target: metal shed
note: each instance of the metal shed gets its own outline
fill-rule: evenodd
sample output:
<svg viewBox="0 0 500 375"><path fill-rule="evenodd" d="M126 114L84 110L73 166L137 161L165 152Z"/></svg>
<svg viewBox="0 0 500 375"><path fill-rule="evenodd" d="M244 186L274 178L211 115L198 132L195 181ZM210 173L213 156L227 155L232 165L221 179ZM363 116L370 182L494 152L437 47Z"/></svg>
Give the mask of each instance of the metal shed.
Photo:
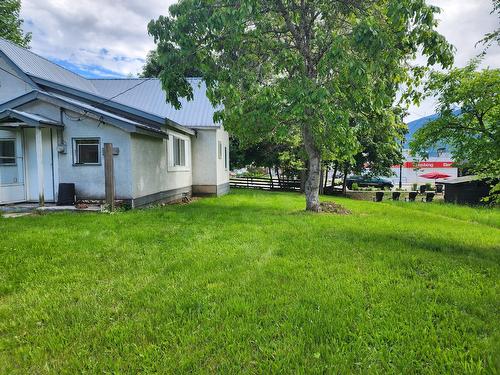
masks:
<svg viewBox="0 0 500 375"><path fill-rule="evenodd" d="M482 199L488 196L491 188L490 184L476 176L464 176L449 180L439 181L445 185L445 193L444 198L445 202L463 204L469 204L473 205L484 204Z"/></svg>

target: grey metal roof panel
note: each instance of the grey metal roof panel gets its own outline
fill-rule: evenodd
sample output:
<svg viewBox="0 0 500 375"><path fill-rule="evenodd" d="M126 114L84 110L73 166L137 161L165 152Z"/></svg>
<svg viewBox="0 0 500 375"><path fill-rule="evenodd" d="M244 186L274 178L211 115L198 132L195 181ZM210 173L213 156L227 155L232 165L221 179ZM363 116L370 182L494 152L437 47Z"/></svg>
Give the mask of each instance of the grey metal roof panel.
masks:
<svg viewBox="0 0 500 375"><path fill-rule="evenodd" d="M107 118L117 120L124 123L158 133L165 134L160 127L151 126L131 120L126 118L112 113L98 108L89 104L73 99L57 94L52 93L50 94L45 94L59 99L69 104L72 104L86 111L86 110L95 114L104 116Z"/></svg>
<svg viewBox="0 0 500 375"><path fill-rule="evenodd" d="M75 88L84 91L92 93L97 93L96 89L91 81L56 64L36 54L5 39L0 38L0 50L20 69L29 76L41 78L58 83L62 85Z"/></svg>
<svg viewBox="0 0 500 375"><path fill-rule="evenodd" d="M211 127L219 127L221 123L216 123L213 118L215 113L218 109L213 106L207 96L207 90L206 85L200 78L190 78L189 81L193 89L193 100L181 99L182 108L177 110L170 104L166 102L166 93L163 91L161 81L155 78L144 78L132 79L129 78L125 79L91 79L92 83L103 97L112 98L113 102L120 103L165 118L167 118L183 126L196 128Z"/></svg>
<svg viewBox="0 0 500 375"><path fill-rule="evenodd" d="M35 123L56 126L62 126L62 124L58 122L43 116L36 114L26 112L12 109L7 109L0 112L0 121L7 119L12 119L10 118L17 119L23 121L27 121L31 123Z"/></svg>

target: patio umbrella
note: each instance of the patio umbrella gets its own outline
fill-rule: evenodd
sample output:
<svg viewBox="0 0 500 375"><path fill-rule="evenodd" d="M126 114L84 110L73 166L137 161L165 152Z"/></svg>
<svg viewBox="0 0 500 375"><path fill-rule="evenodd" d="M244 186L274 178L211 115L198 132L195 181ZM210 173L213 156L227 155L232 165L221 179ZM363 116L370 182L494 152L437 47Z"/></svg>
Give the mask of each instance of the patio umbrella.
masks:
<svg viewBox="0 0 500 375"><path fill-rule="evenodd" d="M428 179L435 179L433 180L439 179L451 177L450 175L444 173L438 172L431 172L424 174L423 174L419 176Z"/></svg>

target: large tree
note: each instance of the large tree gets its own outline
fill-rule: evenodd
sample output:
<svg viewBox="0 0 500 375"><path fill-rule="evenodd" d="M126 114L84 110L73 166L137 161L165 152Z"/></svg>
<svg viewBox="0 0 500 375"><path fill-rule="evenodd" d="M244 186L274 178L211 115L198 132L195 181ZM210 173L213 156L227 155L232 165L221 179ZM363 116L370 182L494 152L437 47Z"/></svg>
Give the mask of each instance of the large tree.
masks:
<svg viewBox="0 0 500 375"><path fill-rule="evenodd" d="M411 97L417 80L422 77L422 69L408 63L420 52L427 57L429 64L440 63L446 67L453 62L452 47L435 30L436 22L434 16L439 9L426 4L424 0L181 0L170 7L170 16L162 16L149 24L149 33L154 36L163 70L160 75L169 102L179 107L179 97L192 97L192 90L185 78L187 69L198 67L207 83L209 96L213 103L224 105L219 117L223 120L226 128L235 134L250 137L265 134L285 135L298 130L307 157L306 210L319 211L319 185L322 159L333 160L351 157L360 151L361 146L357 140L357 126L371 120L394 125L394 142L397 142L397 123L394 119L393 105L399 89L404 86L403 98Z"/></svg>
<svg viewBox="0 0 500 375"><path fill-rule="evenodd" d="M31 39L31 33L24 33L22 29L23 20L20 18L21 2L20 0L0 0L0 37L4 38L25 47L28 47Z"/></svg>
<svg viewBox="0 0 500 375"><path fill-rule="evenodd" d="M500 69L489 69L477 71L478 61L474 61L464 68L455 68L448 72L433 72L427 86L426 92L437 97L438 101L437 110L440 116L435 120L428 123L416 132L410 145L413 152L425 158L429 149L443 143L450 145L457 165L479 175L484 178L497 182L493 192L493 199L500 203L500 184L498 180L500 173Z"/></svg>

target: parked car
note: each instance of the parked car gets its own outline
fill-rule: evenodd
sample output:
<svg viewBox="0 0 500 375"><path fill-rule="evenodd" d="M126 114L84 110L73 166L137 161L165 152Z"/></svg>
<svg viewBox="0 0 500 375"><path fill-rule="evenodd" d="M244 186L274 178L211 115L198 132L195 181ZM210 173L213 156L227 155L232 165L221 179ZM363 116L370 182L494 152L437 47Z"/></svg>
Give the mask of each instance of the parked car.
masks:
<svg viewBox="0 0 500 375"><path fill-rule="evenodd" d="M386 178L379 177L357 176L349 176L346 180L346 184L347 188L352 189L353 184L356 183L360 187L368 187L389 188L393 188L393 184L392 181Z"/></svg>

